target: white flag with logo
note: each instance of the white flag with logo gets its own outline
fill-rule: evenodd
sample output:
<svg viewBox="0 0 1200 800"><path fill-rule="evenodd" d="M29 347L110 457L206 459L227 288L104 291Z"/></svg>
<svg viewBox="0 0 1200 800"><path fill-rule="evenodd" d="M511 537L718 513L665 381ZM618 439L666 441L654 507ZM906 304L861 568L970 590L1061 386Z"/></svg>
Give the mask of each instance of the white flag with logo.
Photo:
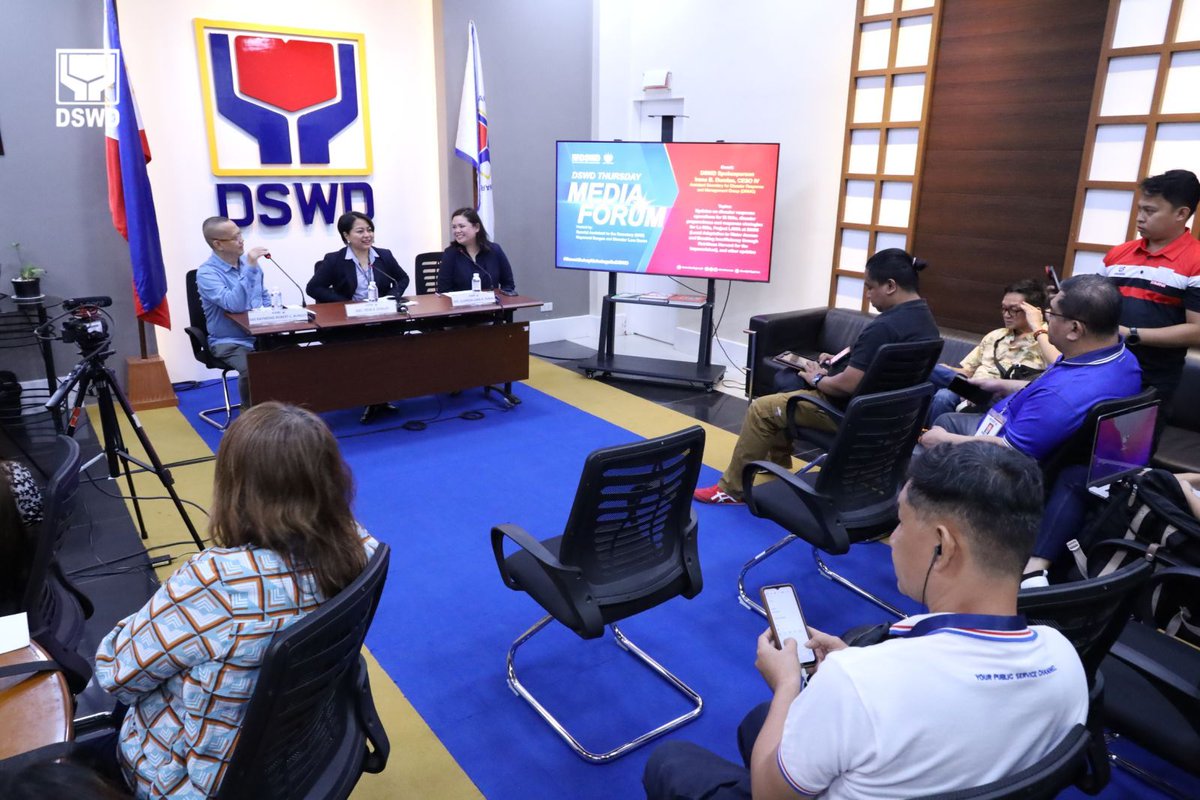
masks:
<svg viewBox="0 0 1200 800"><path fill-rule="evenodd" d="M495 227L492 188L492 177L485 90L475 24L472 20L469 24L469 41L456 140L456 155L471 163L475 169L478 200L476 209L490 238L495 238Z"/></svg>

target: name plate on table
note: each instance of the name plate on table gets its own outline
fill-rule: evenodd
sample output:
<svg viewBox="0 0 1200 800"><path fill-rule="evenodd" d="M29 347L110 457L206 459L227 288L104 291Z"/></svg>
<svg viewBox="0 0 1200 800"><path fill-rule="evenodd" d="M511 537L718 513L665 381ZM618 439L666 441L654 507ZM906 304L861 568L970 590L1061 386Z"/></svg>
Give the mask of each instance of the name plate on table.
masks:
<svg viewBox="0 0 1200 800"><path fill-rule="evenodd" d="M312 314L305 308L285 307L279 308L262 307L251 309L247 313L249 327L285 324L299 322L308 322Z"/></svg>
<svg viewBox="0 0 1200 800"><path fill-rule="evenodd" d="M448 292L444 295L450 299L453 307L463 307L472 306L493 305L497 303L494 291L479 291L465 290L459 291Z"/></svg>
<svg viewBox="0 0 1200 800"><path fill-rule="evenodd" d="M347 318L359 318L395 314L397 310L396 301L391 299L381 299L374 301L367 301L348 303L344 306Z"/></svg>

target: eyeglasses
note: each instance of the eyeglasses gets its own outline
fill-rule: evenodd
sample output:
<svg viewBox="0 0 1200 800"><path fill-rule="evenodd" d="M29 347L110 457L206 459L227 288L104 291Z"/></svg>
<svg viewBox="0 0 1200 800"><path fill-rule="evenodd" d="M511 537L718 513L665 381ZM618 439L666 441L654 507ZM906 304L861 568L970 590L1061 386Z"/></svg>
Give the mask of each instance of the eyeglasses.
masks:
<svg viewBox="0 0 1200 800"><path fill-rule="evenodd" d="M1044 315L1051 317L1057 317L1064 320L1077 321L1081 321L1076 318L1072 317L1059 313L1048 308L1043 310Z"/></svg>
<svg viewBox="0 0 1200 800"><path fill-rule="evenodd" d="M235 237L227 238L218 237L214 237L213 241L226 242L240 241L244 239L243 234L239 232Z"/></svg>
<svg viewBox="0 0 1200 800"><path fill-rule="evenodd" d="M1001 306L1002 313L1015 315L1017 314L1024 313L1024 310L1022 306Z"/></svg>

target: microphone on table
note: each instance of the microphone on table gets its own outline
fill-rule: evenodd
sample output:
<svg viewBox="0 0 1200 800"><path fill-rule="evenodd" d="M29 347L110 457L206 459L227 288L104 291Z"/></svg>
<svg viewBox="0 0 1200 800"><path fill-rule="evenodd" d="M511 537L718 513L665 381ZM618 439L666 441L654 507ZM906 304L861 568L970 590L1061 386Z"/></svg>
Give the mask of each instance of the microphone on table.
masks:
<svg viewBox="0 0 1200 800"><path fill-rule="evenodd" d="M378 259L370 265L373 270L377 270L385 276L390 278L394 284L394 296L398 313L407 313L407 306L403 303L401 295L399 293L399 288L402 282L393 274L379 266Z"/></svg>
<svg viewBox="0 0 1200 800"><path fill-rule="evenodd" d="M280 272L284 274L291 283L299 290L302 304L302 307L307 308L307 304L304 289L291 277L289 273L280 266L273 258L269 252L262 255L278 268Z"/></svg>
<svg viewBox="0 0 1200 800"><path fill-rule="evenodd" d="M487 272L477 265L473 263L473 272L477 271L480 274L481 278L486 277L491 286L492 290L495 291L496 287L494 279Z"/></svg>

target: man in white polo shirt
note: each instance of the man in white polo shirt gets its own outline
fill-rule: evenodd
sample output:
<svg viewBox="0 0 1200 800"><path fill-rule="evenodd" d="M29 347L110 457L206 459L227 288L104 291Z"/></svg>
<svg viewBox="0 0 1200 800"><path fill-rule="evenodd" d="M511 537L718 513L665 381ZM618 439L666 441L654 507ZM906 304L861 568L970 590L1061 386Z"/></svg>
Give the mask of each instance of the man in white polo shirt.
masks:
<svg viewBox="0 0 1200 800"><path fill-rule="evenodd" d="M1085 672L1071 644L1054 629L1029 625L1016 611L1018 584L1040 520L1042 489L1037 463L1013 450L986 441L933 447L914 462L900 500L900 521L890 541L899 590L930 610L892 625L889 640L869 647L849 647L839 638L813 630L809 645L818 655L818 667L804 690L794 639L777 650L768 630L759 638L756 664L774 698L749 715L738 732L745 768L687 742L668 742L652 753L643 778L649 798L749 798L784 798L893 798L934 794L988 783L1033 764L1058 744L1074 724L1084 722L1088 705Z"/></svg>

